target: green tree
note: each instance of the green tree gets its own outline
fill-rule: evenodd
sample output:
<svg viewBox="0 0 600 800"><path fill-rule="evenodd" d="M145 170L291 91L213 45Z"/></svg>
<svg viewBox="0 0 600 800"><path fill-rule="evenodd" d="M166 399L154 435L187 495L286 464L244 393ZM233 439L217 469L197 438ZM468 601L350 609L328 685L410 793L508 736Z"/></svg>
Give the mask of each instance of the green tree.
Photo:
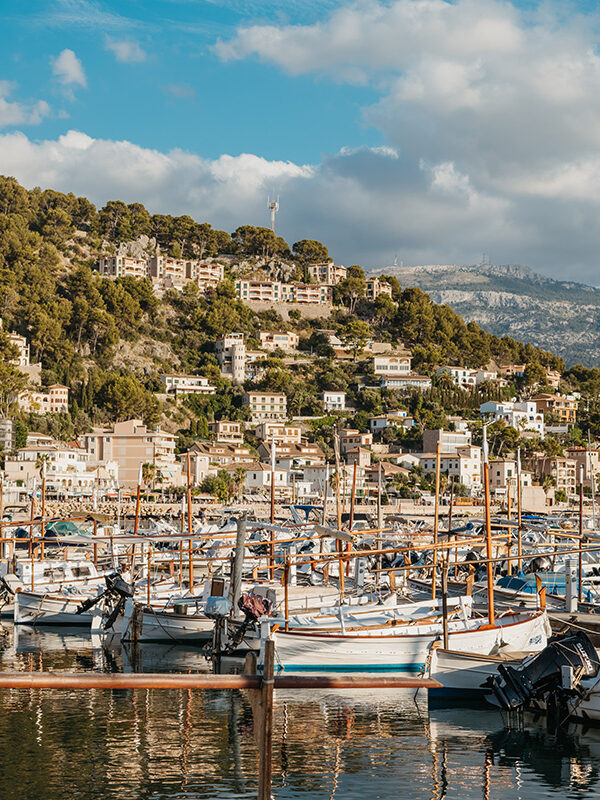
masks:
<svg viewBox="0 0 600 800"><path fill-rule="evenodd" d="M339 335L342 342L346 348L351 350L355 362L358 355L363 351L370 337L370 330L369 325L365 322L356 318L351 318L344 324L340 330Z"/></svg>

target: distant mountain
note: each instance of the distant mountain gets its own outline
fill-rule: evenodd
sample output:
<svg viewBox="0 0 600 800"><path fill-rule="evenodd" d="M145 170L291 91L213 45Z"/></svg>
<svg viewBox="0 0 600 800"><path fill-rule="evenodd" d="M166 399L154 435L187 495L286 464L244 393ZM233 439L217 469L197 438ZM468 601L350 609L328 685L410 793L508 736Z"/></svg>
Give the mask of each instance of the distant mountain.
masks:
<svg viewBox="0 0 600 800"><path fill-rule="evenodd" d="M419 287L428 293L435 302L449 305L467 321L475 321L491 333L510 336L549 350L563 357L568 365L581 362L587 366L600 366L600 289L571 281L556 281L519 265L427 266L406 267L394 265L372 271L373 274L387 274L395 276L403 287Z"/></svg>

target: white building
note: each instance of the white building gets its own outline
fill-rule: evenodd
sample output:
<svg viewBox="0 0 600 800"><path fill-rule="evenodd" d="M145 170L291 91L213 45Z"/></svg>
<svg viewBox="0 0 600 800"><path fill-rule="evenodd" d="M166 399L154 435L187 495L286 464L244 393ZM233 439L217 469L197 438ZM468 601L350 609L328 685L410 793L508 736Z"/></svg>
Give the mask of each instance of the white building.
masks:
<svg viewBox="0 0 600 800"><path fill-rule="evenodd" d="M430 389L432 385L431 379L426 376L422 376L413 374L405 375L390 375L388 376L382 375L378 383L382 389L399 390L404 390L414 388L423 391Z"/></svg>
<svg viewBox="0 0 600 800"><path fill-rule="evenodd" d="M183 374L164 374L160 376L161 380L165 385L165 390L167 394L173 394L177 397L188 394L194 394L211 395L216 393L216 388L210 384L207 378L195 375Z"/></svg>
<svg viewBox="0 0 600 800"><path fill-rule="evenodd" d="M495 401L489 401L480 405L480 413L490 417L495 421L502 419L510 426L519 431L533 431L540 435L540 437L544 438L544 416L542 412L538 411L536 402L532 401L505 401L501 402Z"/></svg>
<svg viewBox="0 0 600 800"><path fill-rule="evenodd" d="M296 350L299 342L299 337L296 333L289 331L285 332L265 331L261 331L259 334L260 345L263 349L272 351L278 349L288 352Z"/></svg>
<svg viewBox="0 0 600 800"><path fill-rule="evenodd" d="M445 366L439 368L436 372L436 377L449 376L455 385L464 388L471 388L488 381L496 380L498 376L496 371L481 369L472 369L454 366Z"/></svg>
<svg viewBox="0 0 600 800"><path fill-rule="evenodd" d="M208 423L208 429L214 437L216 442L238 444L243 444L244 438L242 430L241 423L227 420L221 420Z"/></svg>
<svg viewBox="0 0 600 800"><path fill-rule="evenodd" d="M458 447L455 452L444 453L440 454L440 473L450 476L454 475L456 480L461 483L470 490L477 491L481 489L482 481L482 472L481 449L473 446ZM426 472L435 472L437 461L437 453L423 453L420 458L420 464Z"/></svg>
<svg viewBox="0 0 600 800"><path fill-rule="evenodd" d="M250 391L245 394L243 400L243 405L249 407L251 416L251 423L259 423L270 420L285 420L287 416L287 398L284 393L272 392L268 392Z"/></svg>
<svg viewBox="0 0 600 800"><path fill-rule="evenodd" d="M370 431L373 433L379 432L388 428L411 428L414 424L414 419L408 415L407 410L398 410L371 417L368 422Z"/></svg>
<svg viewBox="0 0 600 800"><path fill-rule="evenodd" d="M46 493L51 496L66 496L91 495L94 489L113 488L118 484L118 464L114 461L104 462L100 465L95 463L88 452L78 447L72 447L59 442L49 444L31 445L19 449L15 457L7 457L5 461L5 472L6 480L31 489L35 485L40 486L42 481L40 462L46 461Z"/></svg>
<svg viewBox="0 0 600 800"><path fill-rule="evenodd" d="M45 414L52 413L63 413L68 411L69 390L66 386L59 384L53 384L45 391L26 390L20 393L17 399L19 410L29 413Z"/></svg>
<svg viewBox="0 0 600 800"><path fill-rule="evenodd" d="M302 426L296 425L265 421L258 425L255 431L255 436L257 440L270 443L274 441L277 444L300 444L302 440Z"/></svg>
<svg viewBox="0 0 600 800"><path fill-rule="evenodd" d="M388 377L395 376L408 376L411 371L411 365L412 357L410 352L405 351L387 354L377 354L373 356L372 361L373 370L376 375L380 375Z"/></svg>
<svg viewBox="0 0 600 800"><path fill-rule="evenodd" d="M325 411L341 411L346 409L346 392L342 391L324 390L321 395Z"/></svg>

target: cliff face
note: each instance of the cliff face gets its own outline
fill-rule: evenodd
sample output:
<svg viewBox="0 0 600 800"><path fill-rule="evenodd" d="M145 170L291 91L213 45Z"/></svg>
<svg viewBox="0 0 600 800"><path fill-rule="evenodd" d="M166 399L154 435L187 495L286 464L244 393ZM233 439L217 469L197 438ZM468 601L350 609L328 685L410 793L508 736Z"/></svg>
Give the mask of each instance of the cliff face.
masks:
<svg viewBox="0 0 600 800"><path fill-rule="evenodd" d="M372 271L376 273L394 275L403 287L414 286L425 290L435 302L449 305L467 321L475 321L490 332L499 335L508 335L552 351L563 357L568 365L581 362L589 366L600 366L600 289L572 282L554 280L538 274L527 268L515 265L438 266L440 265L408 267L392 266Z"/></svg>

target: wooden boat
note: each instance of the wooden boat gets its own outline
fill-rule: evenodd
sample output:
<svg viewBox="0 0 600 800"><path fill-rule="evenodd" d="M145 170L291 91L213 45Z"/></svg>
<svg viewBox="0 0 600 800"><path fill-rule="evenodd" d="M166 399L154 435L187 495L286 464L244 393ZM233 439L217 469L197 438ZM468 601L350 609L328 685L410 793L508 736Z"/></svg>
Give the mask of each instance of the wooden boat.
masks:
<svg viewBox="0 0 600 800"><path fill-rule="evenodd" d="M431 624L400 625L395 628L368 630L343 634L307 630L288 631L278 630L270 633L275 642L278 662L285 669L292 671L339 671L343 672L402 671L419 671L425 665L432 643L442 636L442 623L438 622ZM490 626L486 618L448 621L450 649L485 654L492 653L502 647L519 652L540 650L546 646L549 629L546 611L533 614L527 613L507 614L496 619L496 625Z"/></svg>

